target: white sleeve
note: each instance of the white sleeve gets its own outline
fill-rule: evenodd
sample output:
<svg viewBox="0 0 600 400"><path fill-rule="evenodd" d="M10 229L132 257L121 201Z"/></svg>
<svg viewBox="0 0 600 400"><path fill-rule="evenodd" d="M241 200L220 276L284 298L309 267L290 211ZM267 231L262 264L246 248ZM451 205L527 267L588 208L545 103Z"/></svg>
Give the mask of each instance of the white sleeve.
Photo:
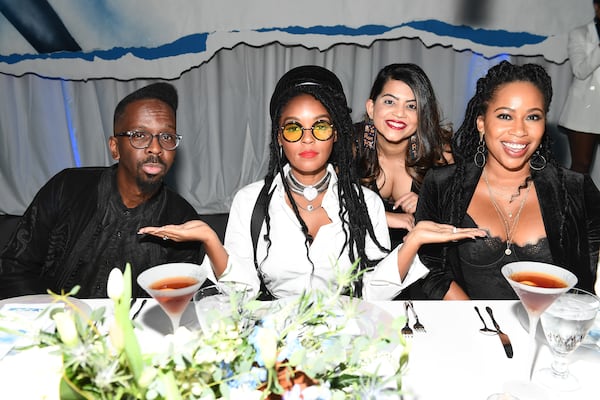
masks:
<svg viewBox="0 0 600 400"><path fill-rule="evenodd" d="M259 292L260 282L254 263L254 252L250 230L251 216L259 193L263 186L263 180L249 185L241 189L234 197L230 211L225 235L224 246L228 254L228 261L226 269L219 279L219 281L242 283L250 285L255 293ZM211 263L206 256L202 264L207 267ZM211 265L209 279L215 279Z"/></svg>
<svg viewBox="0 0 600 400"><path fill-rule="evenodd" d="M394 249L387 255L379 250L373 241L367 238L366 243L366 253L369 258L379 258L385 256L377 265L374 270L366 273L363 277L363 298L367 300L388 300L393 298L406 288L419 279L427 275L428 271L427 267L415 256L404 280L401 279L398 267L398 249L403 245L401 244ZM382 246L390 248L390 240L385 211L381 198L367 189L364 189L366 201L375 234Z"/></svg>
<svg viewBox="0 0 600 400"><path fill-rule="evenodd" d="M569 34L568 45L568 52L573 74L578 79L582 80L586 79L600 67L600 46L598 46L598 41L594 23L573 29Z"/></svg>

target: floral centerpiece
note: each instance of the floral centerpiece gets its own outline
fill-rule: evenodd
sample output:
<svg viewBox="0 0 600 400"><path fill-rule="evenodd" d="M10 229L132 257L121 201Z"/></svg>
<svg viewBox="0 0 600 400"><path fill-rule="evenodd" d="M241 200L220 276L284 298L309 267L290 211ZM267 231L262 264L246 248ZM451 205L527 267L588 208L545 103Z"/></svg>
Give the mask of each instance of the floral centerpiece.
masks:
<svg viewBox="0 0 600 400"><path fill-rule="evenodd" d="M49 346L60 355L62 360L60 399L335 399L400 398L402 375L408 360L405 342L399 333L403 318L395 319L391 326L377 328L375 334L369 335L356 329L355 321L359 318L358 300L342 296L341 289L330 293L306 293L294 299L270 303L255 301L241 302L233 295L230 305L238 311L210 326L210 333L180 327L174 334L165 336L163 348L144 349L138 337L140 331L129 317L131 294L131 270L128 264L123 274L119 269L112 270L108 284L108 293L114 304L114 318L109 320L104 309L94 309L90 315L85 315L70 307L51 311L56 327L55 331L39 334L36 346ZM77 287L69 293L54 296L56 300L69 304L71 296L77 292ZM349 283L353 278L350 272L339 276L340 283Z"/></svg>

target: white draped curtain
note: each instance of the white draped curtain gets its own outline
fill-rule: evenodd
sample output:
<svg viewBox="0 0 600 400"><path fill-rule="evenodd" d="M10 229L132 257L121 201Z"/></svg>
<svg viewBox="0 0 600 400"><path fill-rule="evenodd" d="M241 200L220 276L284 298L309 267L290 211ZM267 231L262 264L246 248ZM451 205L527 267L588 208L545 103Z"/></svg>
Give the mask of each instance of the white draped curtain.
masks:
<svg viewBox="0 0 600 400"><path fill-rule="evenodd" d="M568 145L565 135L557 130L556 124L571 78L569 61L558 64L548 62L542 57L521 56L515 57L504 56L488 59L468 51L459 51L440 46L427 47L418 39L379 40L369 47L342 43L323 51L298 46L288 47L275 43L259 47L240 44L231 49L220 50L208 61L183 73L178 79L171 80L178 90L180 100L177 115L178 132L184 136L174 166L168 177L169 184L188 200L202 214L228 212L233 195L244 185L262 178L267 168L270 125L268 106L271 93L279 77L292 67L305 64L322 65L334 71L343 83L355 120L361 119L373 79L380 68L392 62L411 62L421 65L432 81L445 119L456 127L461 123L466 103L473 93L475 81L490 67L504 58L520 64L530 62L542 64L553 79L554 97L548 120L548 127L555 141L555 150L562 163L569 164ZM54 174L66 167L109 165L113 163L106 142L112 133L112 115L117 102L128 93L153 81L104 79L81 81L42 78L36 75L15 76L0 74L0 91L3 104L0 109L0 214L22 214L39 188ZM598 156L592 173L596 182L600 182L600 170Z"/></svg>

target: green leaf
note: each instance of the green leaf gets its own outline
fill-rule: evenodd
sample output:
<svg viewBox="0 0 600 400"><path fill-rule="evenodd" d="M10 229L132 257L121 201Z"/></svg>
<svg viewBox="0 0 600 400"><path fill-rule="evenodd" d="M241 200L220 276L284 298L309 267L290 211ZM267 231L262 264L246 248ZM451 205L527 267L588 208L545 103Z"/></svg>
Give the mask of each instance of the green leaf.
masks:
<svg viewBox="0 0 600 400"><path fill-rule="evenodd" d="M123 332L124 340L124 351L129 365L136 382L139 382L144 368L142 353L139 343L135 334L132 322L129 317L132 286L131 264L127 263L123 274L124 284L122 297L115 304L115 320Z"/></svg>
<svg viewBox="0 0 600 400"><path fill-rule="evenodd" d="M69 381L63 376L60 382L59 388L60 400L86 400L86 397L81 394L81 392L77 391L73 385L69 383Z"/></svg>
<svg viewBox="0 0 600 400"><path fill-rule="evenodd" d="M179 388L177 382L174 375L172 371L161 375L161 378L164 384L165 390L165 399L170 400L183 400L179 392Z"/></svg>

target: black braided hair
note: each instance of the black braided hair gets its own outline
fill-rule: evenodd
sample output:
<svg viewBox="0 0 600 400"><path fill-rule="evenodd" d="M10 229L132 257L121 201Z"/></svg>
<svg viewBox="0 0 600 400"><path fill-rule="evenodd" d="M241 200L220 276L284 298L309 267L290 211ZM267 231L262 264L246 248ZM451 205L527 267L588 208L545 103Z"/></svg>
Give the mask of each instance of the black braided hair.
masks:
<svg viewBox="0 0 600 400"><path fill-rule="evenodd" d="M410 157L408 147L406 157L406 170L419 187L423 180L426 173L431 167L448 164L443 152L450 149L450 145L452 132L449 126L444 126L441 122L441 112L431 83L427 75L418 65L409 63L394 63L386 66L380 70L375 79L369 97L374 102L382 92L385 84L391 80L398 80L408 85L413 92L417 103L416 157ZM359 155L358 165L362 172L362 183L371 188L381 171L376 151L361 151L362 136L360 137L358 149ZM365 115L365 122L370 118ZM362 133L359 127L359 135Z"/></svg>
<svg viewBox="0 0 600 400"><path fill-rule="evenodd" d="M475 93L468 103L462 124L453 136L452 145L454 158L457 165L452 181L452 197L451 202L453 206L451 220L446 222L455 225L459 224L459 210L466 208L464 204L465 200L462 189L464 178L465 165L474 162L474 158L480 139L480 134L477 128L477 118L486 113L488 105L498 91L503 85L514 82L530 82L539 89L543 97L544 103L544 112L548 114L553 94L551 79L542 66L535 64L516 65L507 61L503 61L488 70L487 74L478 80ZM537 150L548 162L558 165L551 151L551 140L549 134L545 133ZM532 169L532 173L518 189L526 188L528 183L536 174ZM564 181L562 185L564 190Z"/></svg>
<svg viewBox="0 0 600 400"><path fill-rule="evenodd" d="M382 251L388 251L377 241L362 190L360 190L359 181L352 155L353 125L348 105L341 83L335 74L325 68L314 65L305 65L290 70L280 79L273 93L270 104L270 113L272 122L269 165L264 184L271 185L276 175L285 176L283 168L287 161L278 143L278 135L282 110L292 99L302 94L309 94L323 104L331 118L338 137L328 161L332 164L338 176L337 193L340 205L339 217L343 223L345 238L345 246L340 250L340 255L347 250L352 263L360 258L359 269L372 268L380 260L372 260L365 254L365 241L367 233ZM286 179L282 179L285 190L304 234L306 250L308 256L310 239L307 226L300 215L298 207L292 196ZM266 215L268 247L270 243L268 237L270 232L268 208L267 204Z"/></svg>

